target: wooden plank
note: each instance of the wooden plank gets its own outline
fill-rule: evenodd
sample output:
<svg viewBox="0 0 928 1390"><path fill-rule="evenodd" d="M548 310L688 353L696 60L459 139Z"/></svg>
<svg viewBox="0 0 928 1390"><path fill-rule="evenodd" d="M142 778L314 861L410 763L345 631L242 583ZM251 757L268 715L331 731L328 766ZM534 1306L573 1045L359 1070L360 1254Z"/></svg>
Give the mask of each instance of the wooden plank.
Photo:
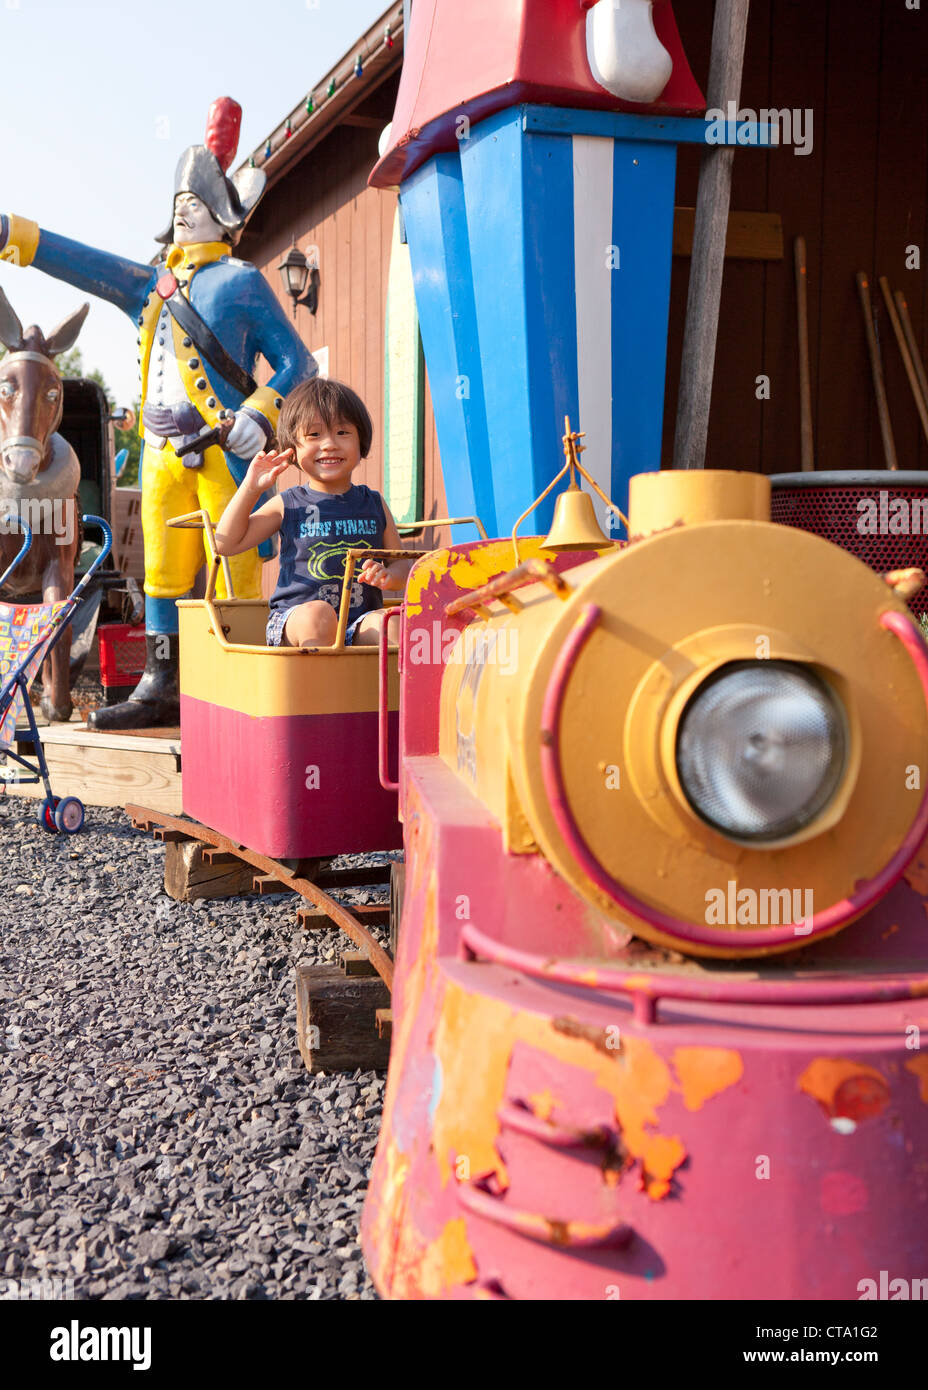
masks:
<svg viewBox="0 0 928 1390"><path fill-rule="evenodd" d="M389 925L390 910L388 905L371 905L348 903L343 905L364 925ZM312 907L299 909L298 916L300 925L304 930L331 929L333 925L331 918L322 910Z"/></svg>
<svg viewBox="0 0 928 1390"><path fill-rule="evenodd" d="M758 396L757 377L770 374L764 351L764 319L763 286L768 263L745 259L726 259L720 304L715 365L715 376L708 430L706 467L760 469L764 415L770 402ZM771 0L752 0L743 70L741 100L745 106L757 111L772 104L769 100L769 44ZM767 210L767 182L771 160L780 157L777 152L748 147L735 151L732 173L732 206L739 209Z"/></svg>
<svg viewBox="0 0 928 1390"><path fill-rule="evenodd" d="M351 222L350 258L348 268L351 315L351 342L348 375L344 378L358 393L362 399L366 399L366 335L377 326L371 319L369 309L370 301L366 281L366 252L367 218L365 214L365 190L355 184L348 204ZM373 165L377 157L377 141L370 131L350 130L351 166L356 169L367 157Z"/></svg>
<svg viewBox="0 0 928 1390"><path fill-rule="evenodd" d="M56 796L74 795L88 806L123 807L127 801L138 800L155 810L178 815L182 810L182 787L175 754L149 751L122 751L100 746L48 743L45 747L51 785ZM9 785L9 793L35 799L45 795L42 783L31 785Z"/></svg>
<svg viewBox="0 0 928 1390"><path fill-rule="evenodd" d="M926 255L925 227L928 209L928 14L907 7L883 2L880 34L878 140L875 194L875 249L871 269L874 286L884 274L895 290L917 285L918 277L906 266L906 246L918 244ZM881 303L880 328L885 380L900 468L928 468L928 447L920 429L919 412L909 389L904 361L893 343L892 313Z"/></svg>
<svg viewBox="0 0 928 1390"><path fill-rule="evenodd" d="M378 1035L389 1042L392 1036L392 1031L393 1017L391 1009L378 1009L375 1016Z"/></svg>
<svg viewBox="0 0 928 1390"><path fill-rule="evenodd" d="M778 213L743 211L729 212L725 251L726 259L778 261L784 258L784 245L782 219ZM673 239L673 256L691 257L696 208L680 206L675 208Z"/></svg>
<svg viewBox="0 0 928 1390"><path fill-rule="evenodd" d="M825 280L832 293L830 269L822 260L823 183L826 142L830 135L826 112L828 6L808 4L808 0L775 0L771 28L769 105L802 112L813 121L811 150L799 156L786 146L768 157L768 205L782 215L785 240L791 245L800 234L806 241L809 352L813 440L818 444L820 301ZM765 473L799 470L801 462L801 419L797 353L797 305L792 257L780 264L768 263L764 268L764 367L771 380L771 399L764 404L762 427L762 468ZM856 305L850 304L857 325Z"/></svg>
<svg viewBox="0 0 928 1390"><path fill-rule="evenodd" d="M823 226L820 252L822 284L818 369L812 371L818 392L816 461L818 470L881 468L884 463L868 358L867 339L858 298L856 273L863 268L872 273L875 221L874 193L878 166L877 119L879 85L880 5L859 2L850 7L833 2L828 9L827 104L818 128L827 134L824 164Z"/></svg>
<svg viewBox="0 0 928 1390"><path fill-rule="evenodd" d="M112 491L112 523L116 566L123 574L132 576L140 582L144 581L144 558L141 516L141 489L115 486Z"/></svg>
<svg viewBox="0 0 928 1390"><path fill-rule="evenodd" d="M253 868L233 856L224 856L222 862L208 861L204 855L204 846L194 839L184 842L167 842L164 869L164 889L169 896L180 902L192 902L197 900L250 895L252 891Z"/></svg>
<svg viewBox="0 0 928 1390"><path fill-rule="evenodd" d="M702 156L683 349L674 451L674 468L701 468L705 466L721 292L725 241L729 210L734 150L728 146L707 150ZM750 0L716 0L709 82L707 96L709 108L725 110L729 101L739 103Z"/></svg>
<svg viewBox="0 0 928 1390"><path fill-rule="evenodd" d="M340 958L340 966L345 976L358 977L369 977L377 973L366 952L360 951L343 952Z"/></svg>
<svg viewBox="0 0 928 1390"><path fill-rule="evenodd" d="M352 1071L356 1068L381 1070L386 1068L389 1058L389 1038L378 1036L376 1011L388 1009L390 997L387 988L378 977L346 977L337 966L303 966L296 969L297 1025L298 1045L306 1067L311 1072Z"/></svg>
<svg viewBox="0 0 928 1390"><path fill-rule="evenodd" d="M82 746L111 749L123 752L155 752L179 757L181 749L179 733L161 734L154 730L151 735L106 733L92 730L85 723L73 723L48 725L40 727L40 737L43 745L59 745Z"/></svg>
<svg viewBox="0 0 928 1390"><path fill-rule="evenodd" d="M335 231L336 257L334 291L336 306L336 333L332 344L334 355L330 362L331 375L342 381L350 381L352 328L351 319L351 270L352 212L350 199L345 197L343 176L336 191L339 201L335 216ZM344 152L347 133L337 132L333 144L338 143Z"/></svg>
<svg viewBox="0 0 928 1390"><path fill-rule="evenodd" d="M375 424L375 446L372 452L374 461L374 487L383 494L384 388L384 360L383 351L384 315L385 255L382 239L382 204L396 205L396 195L383 190L366 189L362 196L367 221L366 240L366 295L369 326L365 341L366 355L365 367L366 401Z"/></svg>

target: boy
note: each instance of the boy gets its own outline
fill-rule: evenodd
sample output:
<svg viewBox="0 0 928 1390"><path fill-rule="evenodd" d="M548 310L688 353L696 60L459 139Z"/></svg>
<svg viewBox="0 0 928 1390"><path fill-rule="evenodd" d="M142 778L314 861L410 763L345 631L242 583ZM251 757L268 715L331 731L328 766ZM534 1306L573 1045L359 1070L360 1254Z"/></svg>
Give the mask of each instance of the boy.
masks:
<svg viewBox="0 0 928 1390"><path fill-rule="evenodd" d="M257 453L242 483L223 513L214 533L220 555L236 555L281 532L279 583L271 599L266 639L269 646L320 647L334 644L347 549L400 549L401 545L393 517L379 493L351 482L351 474L370 451L373 429L369 413L357 394L341 382L315 377L297 386L286 398L278 420L278 451ZM386 565L375 559L363 561L352 589L346 645L376 645L384 618L382 590L403 590L413 558ZM307 482L284 491L251 513L260 493L270 487L294 458Z"/></svg>

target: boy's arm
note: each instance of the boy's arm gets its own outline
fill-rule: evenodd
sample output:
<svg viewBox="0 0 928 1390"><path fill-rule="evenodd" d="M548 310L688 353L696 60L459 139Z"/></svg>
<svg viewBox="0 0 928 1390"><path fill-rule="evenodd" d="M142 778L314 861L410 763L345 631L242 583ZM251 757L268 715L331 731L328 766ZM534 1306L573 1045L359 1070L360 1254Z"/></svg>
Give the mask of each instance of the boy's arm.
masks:
<svg viewBox="0 0 928 1390"><path fill-rule="evenodd" d="M280 530L284 514L284 504L281 496L274 496L254 513L252 509L263 492L274 484L277 478L292 461L292 449L282 453L258 453L252 461L240 486L226 507L214 531L217 553L226 556L240 554L256 546Z"/></svg>
<svg viewBox="0 0 928 1390"><path fill-rule="evenodd" d="M364 561L358 577L361 581L385 591L404 590L409 570L419 555L415 553L407 560L396 560L387 565L373 559ZM404 549L393 517L385 501L381 499L385 516L384 541L383 548L390 550Z"/></svg>

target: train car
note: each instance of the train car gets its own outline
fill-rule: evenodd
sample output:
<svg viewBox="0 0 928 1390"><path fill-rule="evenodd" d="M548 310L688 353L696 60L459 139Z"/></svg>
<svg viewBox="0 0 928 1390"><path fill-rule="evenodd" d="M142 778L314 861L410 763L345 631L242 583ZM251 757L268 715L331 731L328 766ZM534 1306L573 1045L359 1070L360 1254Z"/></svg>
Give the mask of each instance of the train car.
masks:
<svg viewBox="0 0 928 1390"><path fill-rule="evenodd" d="M180 708L183 757L182 792L184 813L239 844L272 859L291 862L400 847L396 792L383 789L378 774L380 669L377 646L345 646L345 630L355 559L346 562L341 619L335 643L330 649L267 648L265 634L269 610L267 600L216 599L215 582L222 561L216 552L208 516L202 512L172 520L171 525L204 527L212 560L204 599L178 601ZM395 645L388 656L384 698L385 720L396 747L398 683ZM234 593L226 564L227 592Z"/></svg>
<svg viewBox="0 0 928 1390"><path fill-rule="evenodd" d="M429 554L409 575L401 640L400 786L407 869L393 993L393 1039L384 1118L363 1219L363 1249L378 1291L391 1298L860 1299L873 1281L921 1279L928 1233L928 1054L919 1046L927 1025L928 650L896 585L826 539L770 521L770 479L755 474L693 471L642 475L632 479L629 542L599 555L525 559L500 578L500 542Z"/></svg>
<svg viewBox="0 0 928 1390"><path fill-rule="evenodd" d="M397 621L388 617L383 653L375 646L346 646L345 633L355 565L362 557L398 558L415 552L348 551L336 641L331 648L266 647L267 600L216 599L215 582L221 563L207 514L199 512L173 519L170 525L204 528L211 559L204 599L179 601L181 734L183 745L182 793L184 814L237 844L272 859L290 864L348 854L398 849L402 841L392 769L379 760L381 743L396 750L398 733ZM486 535L477 517L432 519L428 526L471 524ZM399 529L416 533L426 524L416 521ZM226 563L226 592L234 592Z"/></svg>

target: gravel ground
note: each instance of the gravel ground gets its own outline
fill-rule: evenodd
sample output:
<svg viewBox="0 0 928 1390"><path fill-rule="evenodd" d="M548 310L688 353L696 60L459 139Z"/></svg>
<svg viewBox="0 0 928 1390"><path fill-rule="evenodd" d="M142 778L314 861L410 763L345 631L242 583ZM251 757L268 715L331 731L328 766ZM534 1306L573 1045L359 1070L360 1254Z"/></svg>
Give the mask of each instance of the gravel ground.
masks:
<svg viewBox="0 0 928 1390"><path fill-rule="evenodd" d="M374 1072L310 1077L296 1049L293 969L296 962L333 961L346 942L337 932L300 932L293 897L235 899L181 905L162 893L163 847L132 828L122 812L90 808L85 829L75 837L48 835L35 823L35 803L4 797L0 812L0 1297L11 1280L70 1279L78 1299L372 1299L375 1295L361 1260L359 1221L380 1120L384 1077ZM357 889L357 900L374 900L374 893Z"/></svg>

